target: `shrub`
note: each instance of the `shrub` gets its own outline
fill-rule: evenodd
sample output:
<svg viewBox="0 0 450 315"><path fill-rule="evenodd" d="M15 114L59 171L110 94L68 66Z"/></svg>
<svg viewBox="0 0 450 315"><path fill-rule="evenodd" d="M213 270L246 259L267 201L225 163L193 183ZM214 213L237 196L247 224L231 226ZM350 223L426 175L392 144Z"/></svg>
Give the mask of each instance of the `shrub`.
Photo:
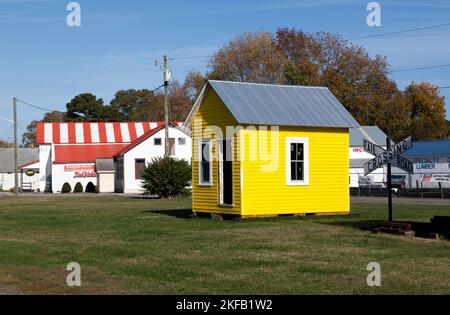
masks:
<svg viewBox="0 0 450 315"><path fill-rule="evenodd" d="M89 182L86 186L85 192L90 193L94 193L96 192L96 188L94 184L91 182Z"/></svg>
<svg viewBox="0 0 450 315"><path fill-rule="evenodd" d="M82 193L83 191L83 187L81 183L79 182L77 182L74 188L74 191L72 192L77 193Z"/></svg>
<svg viewBox="0 0 450 315"><path fill-rule="evenodd" d="M61 188L61 193L71 193L72 189L70 184L67 182L66 181L63 185L62 190Z"/></svg>
<svg viewBox="0 0 450 315"><path fill-rule="evenodd" d="M146 167L142 175L143 179L142 187L150 194L157 195L163 198L175 198L181 196L188 195L190 191L186 188L190 185L191 179L191 167L186 160L178 160L168 157L154 158Z"/></svg>

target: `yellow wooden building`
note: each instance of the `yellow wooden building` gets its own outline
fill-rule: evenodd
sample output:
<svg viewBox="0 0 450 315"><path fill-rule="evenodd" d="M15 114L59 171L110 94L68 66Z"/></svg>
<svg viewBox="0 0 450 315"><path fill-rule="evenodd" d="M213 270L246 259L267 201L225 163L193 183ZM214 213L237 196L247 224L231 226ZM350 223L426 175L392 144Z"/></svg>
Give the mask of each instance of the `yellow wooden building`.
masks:
<svg viewBox="0 0 450 315"><path fill-rule="evenodd" d="M326 87L288 86L208 80L186 120L184 127L191 129L193 145L192 171L193 212L198 213L226 214L242 216L258 216L291 214L348 213L350 208L349 191L349 128L360 126Z"/></svg>

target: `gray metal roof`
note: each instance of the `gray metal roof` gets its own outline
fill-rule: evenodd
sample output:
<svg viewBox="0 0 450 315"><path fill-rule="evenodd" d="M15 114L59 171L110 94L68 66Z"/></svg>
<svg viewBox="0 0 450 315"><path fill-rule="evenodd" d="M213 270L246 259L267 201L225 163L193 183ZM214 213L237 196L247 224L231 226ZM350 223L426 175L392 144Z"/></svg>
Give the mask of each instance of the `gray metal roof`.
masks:
<svg viewBox="0 0 450 315"><path fill-rule="evenodd" d="M10 173L14 172L14 148L0 148L0 173ZM18 148L18 166L35 161L39 159L38 149L36 148L30 149L32 148Z"/></svg>
<svg viewBox="0 0 450 315"><path fill-rule="evenodd" d="M384 147L386 146L386 139L387 135L377 126L362 126L358 128L350 128L350 146L360 147L363 146L363 139Z"/></svg>
<svg viewBox="0 0 450 315"><path fill-rule="evenodd" d="M246 124L292 126L329 127L359 127L359 125L353 117L326 87L316 87L260 84L224 81L208 80L210 85L225 104L238 123Z"/></svg>
<svg viewBox="0 0 450 315"><path fill-rule="evenodd" d="M363 168L365 163L369 161L371 159L350 159L350 167L353 168Z"/></svg>
<svg viewBox="0 0 450 315"><path fill-rule="evenodd" d="M114 160L111 158L97 158L95 163L96 165L96 171L99 172L111 172L115 171Z"/></svg>

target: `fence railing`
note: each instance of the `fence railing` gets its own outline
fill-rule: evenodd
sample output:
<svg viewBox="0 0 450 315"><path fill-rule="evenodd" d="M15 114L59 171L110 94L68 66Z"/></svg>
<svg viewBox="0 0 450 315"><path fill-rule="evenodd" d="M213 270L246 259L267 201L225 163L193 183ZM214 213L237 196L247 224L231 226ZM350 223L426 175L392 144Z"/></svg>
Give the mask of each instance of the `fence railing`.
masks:
<svg viewBox="0 0 450 315"><path fill-rule="evenodd" d="M429 198L450 198L450 188L425 188L405 189L399 188L394 190L394 195L401 197L406 197ZM350 188L350 196L387 196L387 188L376 185L371 186L353 187Z"/></svg>

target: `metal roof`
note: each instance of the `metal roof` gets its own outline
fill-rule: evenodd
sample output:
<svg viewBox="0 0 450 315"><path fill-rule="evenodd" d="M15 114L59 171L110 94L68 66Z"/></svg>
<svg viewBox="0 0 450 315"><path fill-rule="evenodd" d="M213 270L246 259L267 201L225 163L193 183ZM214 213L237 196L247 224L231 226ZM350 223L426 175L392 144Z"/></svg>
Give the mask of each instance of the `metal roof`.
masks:
<svg viewBox="0 0 450 315"><path fill-rule="evenodd" d="M345 108L326 87L318 87L260 84L210 80L208 82L230 111L238 123L245 124L318 127L341 127L346 128L355 127L359 127L359 124Z"/></svg>
<svg viewBox="0 0 450 315"><path fill-rule="evenodd" d="M0 148L0 173L10 173L14 172L14 148ZM18 166L38 160L39 156L37 148L18 148Z"/></svg>
<svg viewBox="0 0 450 315"><path fill-rule="evenodd" d="M96 167L96 171L99 172L114 172L115 170L114 160L111 158L99 158L95 160Z"/></svg>
<svg viewBox="0 0 450 315"><path fill-rule="evenodd" d="M365 163L369 161L371 159L350 159L350 168L363 168Z"/></svg>
<svg viewBox="0 0 450 315"><path fill-rule="evenodd" d="M440 140L418 141L413 141L412 148L404 153L403 156L407 157L420 156L450 156L450 139L448 140Z"/></svg>
<svg viewBox="0 0 450 315"><path fill-rule="evenodd" d="M362 126L358 128L350 128L350 146L355 147L359 147L363 146L363 139L364 139L380 146L386 147L386 139L387 135L377 126Z"/></svg>

